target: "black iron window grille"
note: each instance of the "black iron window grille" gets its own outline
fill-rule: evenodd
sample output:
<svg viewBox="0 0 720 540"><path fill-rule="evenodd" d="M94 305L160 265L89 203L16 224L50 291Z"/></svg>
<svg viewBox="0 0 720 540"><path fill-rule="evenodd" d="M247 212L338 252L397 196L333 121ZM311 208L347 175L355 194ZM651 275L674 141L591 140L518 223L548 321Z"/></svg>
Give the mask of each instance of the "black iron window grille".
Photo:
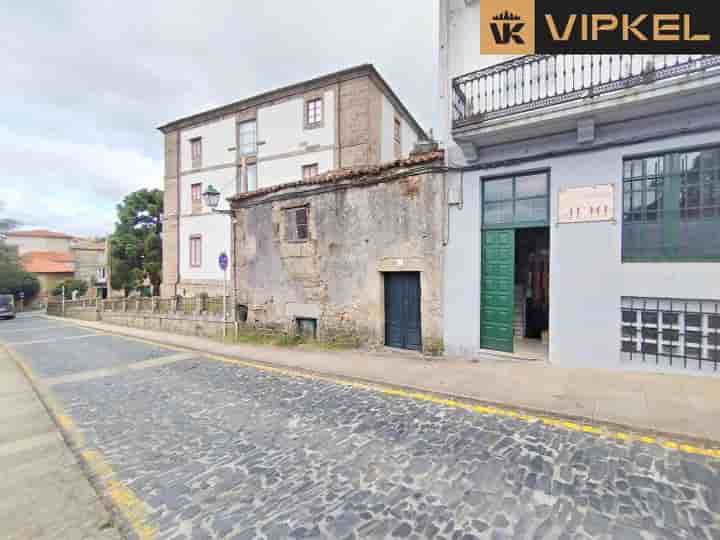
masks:
<svg viewBox="0 0 720 540"><path fill-rule="evenodd" d="M720 360L720 300L709 300L662 298L622 297L621 306L621 351L624 358L630 361L653 362L657 365L666 365L688 369L708 370L717 371Z"/></svg>

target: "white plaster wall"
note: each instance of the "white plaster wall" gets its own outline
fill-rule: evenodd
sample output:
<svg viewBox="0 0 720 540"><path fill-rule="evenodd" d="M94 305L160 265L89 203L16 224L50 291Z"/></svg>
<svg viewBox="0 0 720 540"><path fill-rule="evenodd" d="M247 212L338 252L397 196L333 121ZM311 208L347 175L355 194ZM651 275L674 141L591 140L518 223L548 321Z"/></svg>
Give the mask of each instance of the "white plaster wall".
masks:
<svg viewBox="0 0 720 540"><path fill-rule="evenodd" d="M297 181L302 179L302 166L318 163L319 173L322 173L332 169L334 165L334 149L328 149L323 151L311 152L307 152L300 155L291 156L278 159L258 161L258 187L262 188L287 182Z"/></svg>
<svg viewBox="0 0 720 540"><path fill-rule="evenodd" d="M443 117L439 127L440 131L438 137L443 141L448 141L451 112L452 94L450 90L452 78L475 71L506 60L513 57L509 55L480 55L480 16L481 2L472 2L468 7L465 0L439 0L439 60L440 110Z"/></svg>
<svg viewBox="0 0 720 540"><path fill-rule="evenodd" d="M204 215L180 218L180 276L182 280L223 280L223 272L219 269L218 260L220 253L224 251L231 257L230 222L229 216L217 214ZM202 264L199 268L190 267L189 238L195 234L202 234ZM231 260L229 268L233 267Z"/></svg>
<svg viewBox="0 0 720 540"><path fill-rule="evenodd" d="M401 121L401 147L402 157L408 157L418 139L417 135L408 122L403 118Z"/></svg>
<svg viewBox="0 0 720 540"><path fill-rule="evenodd" d="M203 183L202 189L203 193L211 183L221 194L220 201L218 209L228 209L229 206L226 199L236 193L236 184L237 168L234 166L219 169L183 174L180 181L180 216L186 215L192 213L191 186L195 183ZM203 200L203 212L209 212L209 208L205 207Z"/></svg>
<svg viewBox="0 0 720 540"><path fill-rule="evenodd" d="M327 89L323 96L323 115L324 120L323 127L304 130L304 100L302 95L298 97L259 109L257 117L258 140L263 142L258 149L258 160L266 158L303 150L308 146L318 145L325 146L335 144L335 100L333 91Z"/></svg>
<svg viewBox="0 0 720 540"><path fill-rule="evenodd" d="M445 344L450 353L469 353L479 349L480 310L480 247L481 235L480 177L509 174L545 167L551 168L550 290L550 361L565 366L643 369L642 365L622 363L620 355L620 299L626 296L720 299L720 263L621 263L622 162L624 156L669 151L680 148L720 142L720 131L711 132L524 163L511 168L501 168L464 174L463 208L450 207L449 243L446 254L445 291ZM616 223L556 224L558 191L563 188L616 183ZM458 174L449 180L457 181Z"/></svg>
<svg viewBox="0 0 720 540"><path fill-rule="evenodd" d="M395 114L394 107L383 93L382 98L381 121L381 154L380 158L381 162L387 162L395 159L394 152L394 120Z"/></svg>
<svg viewBox="0 0 720 540"><path fill-rule="evenodd" d="M191 148L190 140L198 137L202 138L202 168L232 163L235 161L236 133L236 124L234 115L217 121L181 131L181 149L180 153L181 159L181 171L187 171L192 169Z"/></svg>

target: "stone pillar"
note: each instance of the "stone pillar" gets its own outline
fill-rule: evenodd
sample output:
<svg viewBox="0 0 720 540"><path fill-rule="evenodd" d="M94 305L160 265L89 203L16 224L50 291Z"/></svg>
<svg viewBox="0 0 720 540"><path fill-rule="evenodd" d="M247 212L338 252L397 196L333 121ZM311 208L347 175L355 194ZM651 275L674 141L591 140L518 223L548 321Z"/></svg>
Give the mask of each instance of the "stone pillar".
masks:
<svg viewBox="0 0 720 540"><path fill-rule="evenodd" d="M162 280L160 295L165 297L174 296L177 292L177 284L179 280L178 269L179 247L179 220L180 210L179 206L180 170L180 131L165 133L165 164L164 187L164 206L163 211L164 215L162 239L163 243Z"/></svg>

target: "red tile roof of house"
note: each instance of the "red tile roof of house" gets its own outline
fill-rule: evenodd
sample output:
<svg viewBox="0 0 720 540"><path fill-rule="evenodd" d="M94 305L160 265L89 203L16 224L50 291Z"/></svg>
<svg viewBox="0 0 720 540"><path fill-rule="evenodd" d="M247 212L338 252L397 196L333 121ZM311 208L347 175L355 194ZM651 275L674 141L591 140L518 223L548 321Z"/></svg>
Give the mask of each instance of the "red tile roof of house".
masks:
<svg viewBox="0 0 720 540"><path fill-rule="evenodd" d="M27 272L40 274L61 273L73 273L75 269L75 261L72 254L63 252L41 251L29 252L21 256L21 263L23 267Z"/></svg>
<svg viewBox="0 0 720 540"><path fill-rule="evenodd" d="M314 185L337 183L370 175L377 175L391 170L416 166L431 163L443 159L444 155L443 149L429 152L409 156L410 157L380 164L331 170L327 172L307 179L275 185L248 192L240 193L228 198L229 201L237 202L290 188Z"/></svg>
<svg viewBox="0 0 720 540"><path fill-rule="evenodd" d="M50 238L54 238L71 239L72 237L63 233L40 229L34 230L25 230L11 231L6 233L6 236L15 237L31 237Z"/></svg>

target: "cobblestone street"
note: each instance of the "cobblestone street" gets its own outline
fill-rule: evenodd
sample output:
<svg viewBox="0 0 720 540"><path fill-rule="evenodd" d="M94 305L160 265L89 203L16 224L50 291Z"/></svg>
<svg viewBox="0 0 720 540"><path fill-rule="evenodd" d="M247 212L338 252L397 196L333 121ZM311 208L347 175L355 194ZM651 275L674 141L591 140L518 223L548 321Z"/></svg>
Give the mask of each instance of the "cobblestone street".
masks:
<svg viewBox="0 0 720 540"><path fill-rule="evenodd" d="M675 538L720 539L720 461L636 442L628 443L518 419L487 415L317 379L284 375L35 318L12 325L0 325L0 341L17 353L49 390L83 436L84 449L100 453L122 484L147 506L147 519L158 539L404 538L470 539L475 538L613 538L624 539Z"/></svg>

